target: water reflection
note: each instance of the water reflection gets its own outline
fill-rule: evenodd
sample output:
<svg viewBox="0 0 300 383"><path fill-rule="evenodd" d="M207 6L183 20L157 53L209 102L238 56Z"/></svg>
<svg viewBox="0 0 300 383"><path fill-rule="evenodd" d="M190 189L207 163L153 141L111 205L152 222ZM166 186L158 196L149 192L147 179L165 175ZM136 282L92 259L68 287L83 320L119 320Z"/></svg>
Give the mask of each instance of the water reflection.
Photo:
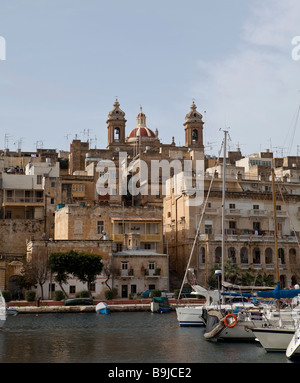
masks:
<svg viewBox="0 0 300 383"><path fill-rule="evenodd" d="M42 314L37 316L28 314L21 314L17 316L8 317L4 329L0 334L0 362L38 363L43 362L70 363L93 362L138 362L161 363L165 362L176 363L259 362L275 363L288 361L284 354L268 354L257 344L237 344L215 343L204 340L203 335L204 329L194 328L179 328L175 312L164 315L154 314L147 312L142 313L112 313L106 316L92 313L58 314Z"/></svg>

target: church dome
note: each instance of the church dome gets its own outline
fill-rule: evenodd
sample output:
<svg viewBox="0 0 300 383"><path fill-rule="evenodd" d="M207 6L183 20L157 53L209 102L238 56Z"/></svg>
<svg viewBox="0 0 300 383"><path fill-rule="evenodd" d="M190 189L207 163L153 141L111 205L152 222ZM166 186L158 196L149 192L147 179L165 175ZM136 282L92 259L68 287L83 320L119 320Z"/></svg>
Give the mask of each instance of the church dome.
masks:
<svg viewBox="0 0 300 383"><path fill-rule="evenodd" d="M151 137L155 138L156 136L154 132L150 129L146 127L137 127L139 128L134 128L128 135L127 137L129 138L140 137Z"/></svg>
<svg viewBox="0 0 300 383"><path fill-rule="evenodd" d="M146 116L143 112L141 107L140 109L140 113L138 114L136 118L137 122L136 126L127 136L127 140L132 141L139 139L139 138L148 140L149 139L155 139L157 136L151 129L147 128L146 123Z"/></svg>

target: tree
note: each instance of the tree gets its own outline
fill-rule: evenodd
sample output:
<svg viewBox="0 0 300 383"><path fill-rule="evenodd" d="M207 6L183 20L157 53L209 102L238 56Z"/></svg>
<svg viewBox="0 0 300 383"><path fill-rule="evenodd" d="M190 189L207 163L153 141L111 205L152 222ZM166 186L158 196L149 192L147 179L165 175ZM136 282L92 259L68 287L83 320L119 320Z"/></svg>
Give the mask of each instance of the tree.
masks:
<svg viewBox="0 0 300 383"><path fill-rule="evenodd" d="M70 255L70 253L59 252L57 253L52 253L49 258L49 264L51 271L55 276L54 279L59 285L65 296L68 296L63 287L63 284L66 284L69 277L69 271L71 263L72 255Z"/></svg>
<svg viewBox="0 0 300 383"><path fill-rule="evenodd" d="M41 289L41 299L44 299L43 292L43 287L44 283L48 280L49 276L49 271L50 271L48 262L47 258L43 256L38 255L33 257L31 261L24 264L22 271L22 285L30 287L34 285L39 284Z"/></svg>
<svg viewBox="0 0 300 383"><path fill-rule="evenodd" d="M96 279L97 275L101 274L103 268L102 257L96 254L86 253L80 252L82 253L77 253L73 254L74 258L73 263L73 268L72 272L73 276L78 278L82 283L87 283L89 292L90 292L90 286Z"/></svg>
<svg viewBox="0 0 300 383"><path fill-rule="evenodd" d="M63 288L63 284L68 282L69 275L76 277L82 282L88 284L88 288L89 292L91 283L95 281L96 277L101 273L103 267L102 258L100 255L88 253L83 252L79 253L73 250L66 252L52 253L49 258L49 262L51 270L55 275L55 279L60 286L66 297L67 295Z"/></svg>

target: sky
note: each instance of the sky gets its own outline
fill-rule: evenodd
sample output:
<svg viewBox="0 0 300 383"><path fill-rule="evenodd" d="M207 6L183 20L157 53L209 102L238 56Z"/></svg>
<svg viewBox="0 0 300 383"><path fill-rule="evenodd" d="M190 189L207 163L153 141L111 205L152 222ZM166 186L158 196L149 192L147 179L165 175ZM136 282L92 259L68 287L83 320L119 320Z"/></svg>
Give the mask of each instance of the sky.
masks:
<svg viewBox="0 0 300 383"><path fill-rule="evenodd" d="M294 54L298 44L292 45L292 39L300 35L300 2L293 0L180 0L112 0L0 0L0 37L5 39L5 60L0 61L0 149L31 151L41 148L68 150L73 139L90 140L91 147L105 148L107 144L107 116L117 98L126 116L126 135L135 127L140 105L147 117L147 126L155 132L157 128L162 143L171 143L173 135L177 145L184 145L184 121L193 101L203 116L205 152L210 155L218 155L226 129L229 133L228 150L236 150L239 146L244 156L269 149L276 155L300 155L300 122L298 116L300 101L300 60Z"/></svg>

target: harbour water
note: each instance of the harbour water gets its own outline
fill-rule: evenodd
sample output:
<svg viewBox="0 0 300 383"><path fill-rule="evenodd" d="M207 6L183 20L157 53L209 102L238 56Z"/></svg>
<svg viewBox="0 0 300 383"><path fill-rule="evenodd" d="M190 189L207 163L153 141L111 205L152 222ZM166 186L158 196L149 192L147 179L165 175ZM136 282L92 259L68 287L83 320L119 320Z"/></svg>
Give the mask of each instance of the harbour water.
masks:
<svg viewBox="0 0 300 383"><path fill-rule="evenodd" d="M116 312L108 315L98 315L94 313L44 314L22 314L8 317L4 328L0 333L0 363L156 363L293 363L286 358L285 354L277 353L266 353L259 343L227 343L206 341L203 336L204 328L179 327L175 312L168 314L156 314L148 312Z"/></svg>

